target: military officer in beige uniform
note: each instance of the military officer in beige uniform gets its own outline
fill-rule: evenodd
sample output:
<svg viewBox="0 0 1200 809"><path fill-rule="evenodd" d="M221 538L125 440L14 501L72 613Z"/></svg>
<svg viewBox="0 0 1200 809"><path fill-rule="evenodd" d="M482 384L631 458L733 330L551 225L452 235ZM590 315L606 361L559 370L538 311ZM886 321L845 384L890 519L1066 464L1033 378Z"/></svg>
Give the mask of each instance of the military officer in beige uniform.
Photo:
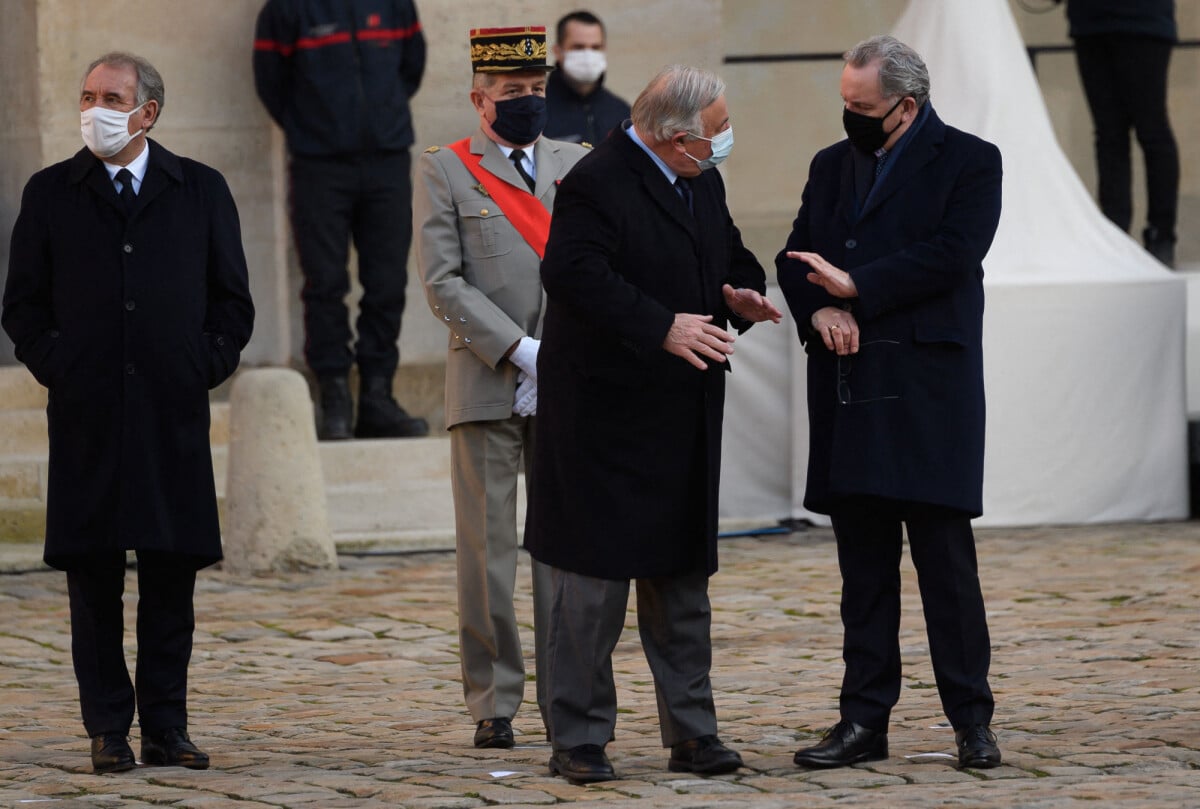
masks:
<svg viewBox="0 0 1200 809"><path fill-rule="evenodd" d="M513 602L518 550L516 523L517 482L522 463L529 478L536 404L537 356L543 306L539 269L557 184L586 151L584 146L545 139L546 40L544 27L476 29L470 32L473 82L469 97L480 118L480 129L469 138L444 147L431 147L420 157L413 201L417 260L432 311L447 326L449 347L446 371L446 424L450 431L456 528L460 653L465 699L476 726L475 747L512 747L512 719L523 699L525 670ZM535 561L533 576L538 705L545 719L541 670L550 591L546 569Z"/></svg>

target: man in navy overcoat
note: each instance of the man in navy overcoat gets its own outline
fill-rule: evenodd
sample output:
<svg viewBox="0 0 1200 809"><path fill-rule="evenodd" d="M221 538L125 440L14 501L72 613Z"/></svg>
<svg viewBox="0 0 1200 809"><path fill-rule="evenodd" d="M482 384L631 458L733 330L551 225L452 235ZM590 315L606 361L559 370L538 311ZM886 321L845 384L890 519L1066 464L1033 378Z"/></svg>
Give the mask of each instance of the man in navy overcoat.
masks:
<svg viewBox="0 0 1200 809"><path fill-rule="evenodd" d="M136 766L127 737L137 707L144 763L204 768L210 759L188 739L186 689L194 623L192 596L197 570L222 558L210 448L208 391L232 374L251 335L253 315L236 206L223 177L211 168L173 154L145 135L157 120L164 101L162 78L148 62L131 54L113 53L96 60L85 73L79 100L84 148L71 158L37 172L27 184L13 232L2 320L19 358L49 391L47 412L50 444L45 561L66 571L71 611L72 651L84 725L90 737L94 771L115 772ZM137 678L131 682L123 654L122 596L127 549L138 554Z"/></svg>
<svg viewBox="0 0 1200 809"><path fill-rule="evenodd" d="M797 765L826 768L887 757L887 720L900 694L900 560L904 527L919 580L936 680L945 713L954 727L962 766L998 766L1001 756L989 728L994 704L987 680L990 647L970 520L982 512L984 397L982 354L983 260L998 225L1001 202L1001 157L995 146L942 123L929 102L929 74L919 55L892 37L875 37L848 51L841 84L847 138L815 156L791 235L777 259L779 281L806 347L810 448L805 506L832 517L843 580L842 603L845 672L840 699L841 720L818 745L797 752Z"/></svg>

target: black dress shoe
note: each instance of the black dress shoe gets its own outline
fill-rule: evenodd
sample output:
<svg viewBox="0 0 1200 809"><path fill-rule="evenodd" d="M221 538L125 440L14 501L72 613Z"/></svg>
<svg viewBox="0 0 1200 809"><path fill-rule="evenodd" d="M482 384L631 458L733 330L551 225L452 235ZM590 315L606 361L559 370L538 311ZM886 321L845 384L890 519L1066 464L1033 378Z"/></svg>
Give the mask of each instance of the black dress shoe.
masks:
<svg viewBox="0 0 1200 809"><path fill-rule="evenodd" d="M714 735L707 735L676 744L671 747L671 755L668 766L671 772L690 772L700 774L721 774L733 772L744 765L740 755L735 751L727 747Z"/></svg>
<svg viewBox="0 0 1200 809"><path fill-rule="evenodd" d="M997 744L995 735L985 724L976 724L956 731L955 735L960 767L978 769L994 768L1001 764L1001 754Z"/></svg>
<svg viewBox="0 0 1200 809"><path fill-rule="evenodd" d="M514 737L510 719L502 717L481 720L477 725L473 743L476 748L500 748L506 749L514 747Z"/></svg>
<svg viewBox="0 0 1200 809"><path fill-rule="evenodd" d="M133 751L128 742L125 734L113 733L106 733L91 737L91 756L94 772L100 774L126 771L134 768L136 764Z"/></svg>
<svg viewBox="0 0 1200 809"><path fill-rule="evenodd" d="M844 719L825 734L821 741L814 746L797 751L794 757L794 764L811 768L834 768L862 762L886 759L888 754L886 732L871 730Z"/></svg>
<svg viewBox="0 0 1200 809"><path fill-rule="evenodd" d="M601 745L585 744L564 750L555 750L549 761L549 768L552 774L560 775L571 781L582 783L606 781L617 779L615 772Z"/></svg>
<svg viewBox="0 0 1200 809"><path fill-rule="evenodd" d="M171 728L159 733L143 732L141 742L141 759L144 764L155 766L179 766L198 770L207 769L210 763L209 756L193 744L184 728Z"/></svg>

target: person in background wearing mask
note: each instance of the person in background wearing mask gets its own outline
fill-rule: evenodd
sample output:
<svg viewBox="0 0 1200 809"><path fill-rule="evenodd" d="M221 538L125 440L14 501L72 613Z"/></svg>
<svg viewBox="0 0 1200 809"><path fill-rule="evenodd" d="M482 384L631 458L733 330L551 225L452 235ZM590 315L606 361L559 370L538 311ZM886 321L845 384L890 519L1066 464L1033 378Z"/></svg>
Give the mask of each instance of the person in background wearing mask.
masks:
<svg viewBox="0 0 1200 809"><path fill-rule="evenodd" d="M13 232L1 320L18 357L49 391L47 413L50 447L44 559L66 573L70 610L72 659L95 773L131 770L136 762L127 738L137 708L143 764L207 769L209 760L188 735L187 678L194 627L193 593L197 570L222 559L210 444L208 391L232 375L251 333L254 314L235 203L222 176L212 168L173 154L146 136L162 114L165 90L160 74L144 59L127 53L108 53L86 69L78 97L84 147L70 159L39 171L28 181ZM124 657L123 595L127 550L136 552L138 586L136 679L131 681Z"/></svg>
<svg viewBox="0 0 1200 809"><path fill-rule="evenodd" d="M544 298L538 273L558 183L587 151L581 146L543 138L547 61L545 27L475 29L469 34L473 82L469 97L480 121L476 133L447 147L431 147L420 157L414 202L417 260L432 313L449 328L446 374L446 422L451 438L451 472L456 515L457 576L461 667L466 704L476 725L475 747L513 747L512 719L523 699L525 671L513 602L518 550L516 515L518 474L524 461L527 484L534 477L531 456L538 387L537 359ZM549 591L547 570L533 564L534 621L538 703L544 714L544 642Z"/></svg>
<svg viewBox="0 0 1200 809"><path fill-rule="evenodd" d="M303 282L304 359L317 379L320 406L317 429L320 440L419 437L428 434L427 420L409 414L393 397L393 383L399 360L398 343L406 297L408 255L411 239L411 146L415 140L409 103L421 85L427 48L413 0L267 0L257 18L253 54L254 87L265 108L285 135L288 149L289 213ZM353 332L346 301L351 285L347 264L351 239L358 254L358 281L363 288ZM348 376L353 365L358 368L359 392L356 419Z"/></svg>
<svg viewBox="0 0 1200 809"><path fill-rule="evenodd" d="M557 69L549 76L546 93L549 116L544 134L550 137L571 142L598 143L630 116L629 104L602 86L607 65L605 52L606 32L601 20L590 12L581 10L567 14L558 21L556 32L557 41L553 48Z"/></svg>
<svg viewBox="0 0 1200 809"><path fill-rule="evenodd" d="M610 658L623 628L631 580L636 580L638 627L656 688L662 744L670 749L670 770L706 774L728 773L743 765L740 755L720 742L709 673L711 666L709 578L717 569L717 508L725 379L734 338L727 325L743 331L760 320L778 321L782 315L765 296L765 274L731 219L720 174L712 169L728 156L734 140L721 79L707 71L676 65L663 69L639 96L632 109L632 124L618 129L575 167L560 187L541 273L548 298L539 368L539 415L524 545L536 560L552 567L552 597L546 669L552 746L551 772L580 783L617 777L604 749L614 733L618 705Z"/></svg>
<svg viewBox="0 0 1200 809"><path fill-rule="evenodd" d="M901 691L900 566L903 528L918 575L935 677L944 712L954 728L961 767L998 767L1002 757L990 730L994 699L988 684L990 645L970 520L982 512L984 405L982 338L984 293L982 264L1001 217L1001 155L994 145L942 123L929 102L930 78L921 56L889 35L865 40L846 53L841 83L846 139L815 155L791 234L776 260L779 281L806 349L810 447L805 508L831 515L842 578L841 612L844 632L840 720L817 745L797 751L794 762L803 767L836 767L886 758L888 719Z"/></svg>

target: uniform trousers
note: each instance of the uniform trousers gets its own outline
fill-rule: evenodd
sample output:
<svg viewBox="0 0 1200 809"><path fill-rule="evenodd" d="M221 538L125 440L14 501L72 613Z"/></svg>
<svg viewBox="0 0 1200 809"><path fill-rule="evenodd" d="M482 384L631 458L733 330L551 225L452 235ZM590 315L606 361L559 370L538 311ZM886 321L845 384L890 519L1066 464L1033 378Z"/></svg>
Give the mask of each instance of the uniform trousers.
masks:
<svg viewBox="0 0 1200 809"><path fill-rule="evenodd" d="M399 363L398 340L406 301L407 263L412 234L410 158L408 149L328 158L292 156L290 163L290 210L296 250L305 282L300 296L304 305L305 357L310 368L318 375L344 375L356 361L362 377L392 377ZM351 350L352 333L345 299L351 288L347 264L351 238L358 253L358 278L363 290L356 325L357 340Z"/></svg>
<svg viewBox="0 0 1200 809"><path fill-rule="evenodd" d="M1134 130L1144 157L1147 189L1147 224L1166 236L1175 234L1180 167L1177 145L1170 126L1167 108L1167 79L1172 43L1166 39L1120 34L1103 34L1076 38L1075 45L1077 64L1094 124L1099 204L1106 217L1128 233L1132 218L1130 128Z"/></svg>
<svg viewBox="0 0 1200 809"><path fill-rule="evenodd" d="M523 461L527 487L532 471L534 418L515 416L504 420L461 423L451 429L451 472L456 522L456 552L460 655L465 701L474 722L491 718L513 718L522 702L525 684L525 668L514 604L514 595L519 549L516 524L518 475ZM549 567L531 559L537 701L545 725L545 634L549 621Z"/></svg>
<svg viewBox="0 0 1200 809"><path fill-rule="evenodd" d="M551 567L552 601L547 642L550 728L554 750L564 750L588 743L604 747L613 736L616 722L617 700L611 657L623 629L631 581L596 578ZM641 641L654 681L662 745L667 746L718 732L710 678L711 660L711 611L708 595L708 576L701 572L636 580L637 619Z"/></svg>
<svg viewBox="0 0 1200 809"><path fill-rule="evenodd" d="M192 560L172 553L137 551L138 600L136 626L137 642L135 680L131 681L124 654L123 598L125 574L125 553L121 551L88 557L84 565L67 570L74 669L79 688L83 724L89 736L105 733L127 735L134 718L135 704L142 732L159 733L170 728L187 726L187 671L191 653L194 624L193 598L196 570Z"/></svg>
<svg viewBox="0 0 1200 809"><path fill-rule="evenodd" d="M966 514L949 509L863 497L852 506L831 514L843 582L841 609L844 632L843 655L845 669L840 698L841 717L873 730L885 731L901 688L900 621L902 526L907 528L910 552L917 573L935 679L945 714L956 729L975 724L990 724L994 703L987 679L990 662L990 642L970 520Z"/></svg>

